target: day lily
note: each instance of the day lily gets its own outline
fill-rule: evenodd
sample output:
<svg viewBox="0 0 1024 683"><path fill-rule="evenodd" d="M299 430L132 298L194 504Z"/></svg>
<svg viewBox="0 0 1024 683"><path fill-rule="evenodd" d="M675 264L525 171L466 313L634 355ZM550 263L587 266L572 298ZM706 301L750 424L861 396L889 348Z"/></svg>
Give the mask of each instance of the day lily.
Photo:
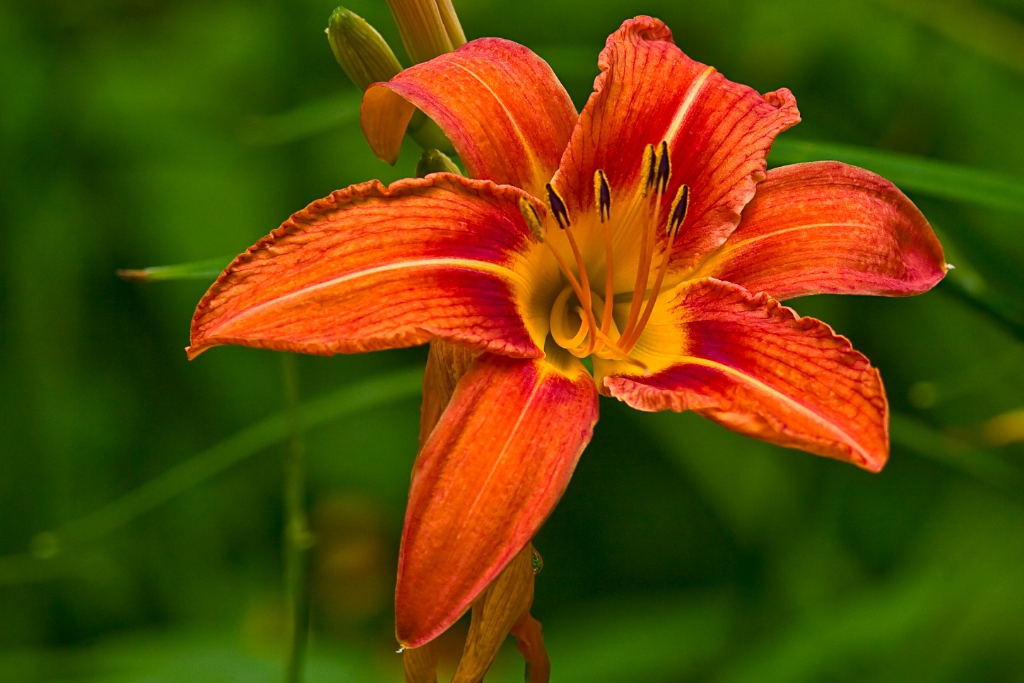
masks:
<svg viewBox="0 0 1024 683"><path fill-rule="evenodd" d="M692 410L740 433L879 471L888 459L888 405L878 371L848 341L819 320L801 317L779 301L817 293L908 295L930 290L947 271L942 248L921 212L890 182L865 170L831 161L766 170L766 158L775 135L800 121L795 100L786 88L762 95L683 55L660 20L637 16L608 38L594 91L580 115L548 65L525 47L502 39L478 39L368 88L362 104L362 128L377 155L392 163L416 108L434 120L449 137L470 177L441 172L384 186L376 180L352 186L314 202L234 260L200 302L193 321L190 358L214 345L231 344L318 354L353 353L434 342L425 378L424 440L413 471L396 590L397 637L405 647L420 648L448 628L528 545L563 493L598 418L598 394L614 397L639 410Z"/></svg>

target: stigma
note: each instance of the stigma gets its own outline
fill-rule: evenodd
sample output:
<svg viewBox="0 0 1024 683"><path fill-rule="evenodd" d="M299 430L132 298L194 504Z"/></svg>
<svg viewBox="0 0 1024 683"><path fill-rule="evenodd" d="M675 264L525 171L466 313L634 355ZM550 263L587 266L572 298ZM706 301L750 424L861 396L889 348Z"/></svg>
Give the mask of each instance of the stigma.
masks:
<svg viewBox="0 0 1024 683"><path fill-rule="evenodd" d="M546 184L544 202L547 210L544 218L530 199L521 198L519 208L531 232L553 255L563 276L562 288L553 299L550 314L550 334L555 343L579 358L592 356L644 366L632 354L651 316L670 264L673 244L686 219L690 201L690 187L679 184L666 213L662 208L672 180L672 163L667 142L646 145L633 195L614 192L604 169L597 169L593 176L593 206L581 216L571 216L568 204L553 183ZM639 256L632 290L616 291L614 234L624 232L639 238ZM604 245L603 282L595 282L588 271L574 227L587 231L580 235L593 239L602 232ZM565 241L546 239L549 227L565 235ZM624 295L628 295L628 310L624 304ZM621 306L615 311L617 295ZM656 256L661 256L655 268Z"/></svg>

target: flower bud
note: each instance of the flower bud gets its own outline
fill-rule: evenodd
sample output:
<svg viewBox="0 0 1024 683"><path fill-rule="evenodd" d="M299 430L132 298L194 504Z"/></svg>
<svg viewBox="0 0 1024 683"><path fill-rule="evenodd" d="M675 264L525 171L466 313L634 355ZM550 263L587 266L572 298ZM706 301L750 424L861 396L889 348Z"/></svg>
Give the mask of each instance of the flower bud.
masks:
<svg viewBox="0 0 1024 683"><path fill-rule="evenodd" d="M401 71L402 67L394 53L383 38L371 25L358 15L342 7L338 7L331 15L327 32L331 47L339 64L357 87L364 91L373 83L389 80Z"/></svg>
<svg viewBox="0 0 1024 683"><path fill-rule="evenodd" d="M532 544L528 545L515 557L481 595L473 605L469 631L463 654L451 683L479 683L484 677L506 637L511 632L519 641L517 648L526 660L527 682L548 683L550 667L539 624L529 613L533 601L535 572L533 562L534 552Z"/></svg>
<svg viewBox="0 0 1024 683"><path fill-rule="evenodd" d="M438 125L421 111L417 110L410 121L406 133L421 147L426 150L431 149L437 149L447 154L456 154L454 147Z"/></svg>
<svg viewBox="0 0 1024 683"><path fill-rule="evenodd" d="M431 173L450 173L461 175L462 173L452 160L445 154L439 150L431 148L424 151L416 167L416 177L422 178Z"/></svg>
<svg viewBox="0 0 1024 683"><path fill-rule="evenodd" d="M452 51L466 42L465 35L450 0L387 0L391 9L409 57L414 64L426 61L435 57Z"/></svg>

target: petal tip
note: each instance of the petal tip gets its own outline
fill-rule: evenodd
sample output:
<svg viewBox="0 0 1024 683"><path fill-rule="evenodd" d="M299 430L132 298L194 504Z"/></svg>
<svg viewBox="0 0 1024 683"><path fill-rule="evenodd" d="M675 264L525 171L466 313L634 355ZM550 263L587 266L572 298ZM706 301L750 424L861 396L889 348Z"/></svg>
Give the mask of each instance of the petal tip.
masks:
<svg viewBox="0 0 1024 683"><path fill-rule="evenodd" d="M866 455L863 460L859 465L863 469L874 474L880 473L887 463L889 455L888 450L875 454Z"/></svg>
<svg viewBox="0 0 1024 683"><path fill-rule="evenodd" d="M416 108L402 96L390 89L388 83L379 83L370 86L364 94L360 109L360 124L365 137L377 158L391 165L396 164L399 155L403 138Z"/></svg>

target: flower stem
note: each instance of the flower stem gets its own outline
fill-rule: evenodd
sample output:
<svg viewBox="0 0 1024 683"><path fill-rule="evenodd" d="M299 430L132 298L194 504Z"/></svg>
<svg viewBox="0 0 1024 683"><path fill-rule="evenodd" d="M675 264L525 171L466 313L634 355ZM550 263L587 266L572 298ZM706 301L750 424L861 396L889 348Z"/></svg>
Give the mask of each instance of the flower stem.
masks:
<svg viewBox="0 0 1024 683"><path fill-rule="evenodd" d="M309 623L309 604L307 562L309 550L312 544L305 507L305 452L298 396L298 373L295 355L282 352L282 371L286 402L286 411L289 427L289 440L284 463L284 548L285 584L290 625L290 637L286 667L286 683L301 683L307 647Z"/></svg>

